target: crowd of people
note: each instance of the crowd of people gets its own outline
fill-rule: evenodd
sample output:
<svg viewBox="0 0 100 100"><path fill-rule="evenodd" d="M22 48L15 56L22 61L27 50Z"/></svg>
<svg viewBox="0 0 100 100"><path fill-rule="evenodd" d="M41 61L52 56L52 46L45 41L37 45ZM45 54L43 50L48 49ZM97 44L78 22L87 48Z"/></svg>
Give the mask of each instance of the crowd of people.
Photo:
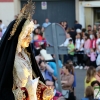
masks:
<svg viewBox="0 0 100 100"><path fill-rule="evenodd" d="M60 70L62 89L62 95L69 100L76 100L74 88L76 87L76 82L75 69L85 69L87 70L87 74L85 80L85 85L84 85L86 90L85 95L86 98L82 98L82 100L92 100L94 97L93 87L98 84L99 84L100 80L99 79L99 72L98 68L100 65L100 59L99 61L100 55L99 57L100 51L100 25L97 27L95 24L93 27L90 25L88 25L86 29L82 29L82 25L75 21L75 24L73 28L69 28L68 23L65 21L59 23L64 29L66 33L66 39L64 43L59 46L61 47L65 46L64 47L68 48L68 53L67 50L65 55L63 55L63 61L61 58L59 61ZM37 63L39 66L42 74L45 80L51 82L51 81L57 85L57 69L56 70L55 56L53 55L47 54L46 50L46 46L50 46L47 42L46 44L44 29L49 25L50 25L49 19L46 19L45 24L41 25L43 26L41 28L40 26L35 29L33 33L34 34L32 43L33 49L33 51L36 57ZM67 93L67 97L63 94L66 93L64 90L68 90L71 92ZM38 24L39 25L36 20L34 20L37 27ZM59 55L59 57L60 59L62 55ZM56 85L56 90L57 88L57 86ZM69 93L69 97L68 95Z"/></svg>
<svg viewBox="0 0 100 100"><path fill-rule="evenodd" d="M50 87L54 90L54 96L53 100L76 100L75 92L74 89L76 86L76 82L75 69L85 69L87 70L87 74L85 80L84 79L85 85L84 83L85 89L85 93L84 96L86 97L81 99L84 100L92 100L94 97L94 92L93 90L95 86L100 86L100 63L100 59L99 61L100 55L100 25L97 27L95 24L93 27L90 25L88 25L86 29L82 29L82 25L77 22L79 21L75 21L75 24L73 28L69 28L67 21L63 21L59 23L63 28L65 31L66 39L64 43L58 46L61 47L66 47L68 50L64 56L63 54L63 60L61 59L62 55L59 55L59 65L61 80L62 89L62 93L61 94L58 90L58 84L57 75L58 75L56 62L55 61L55 55L48 54L46 50L46 46L50 46L51 45L47 43L45 37L45 31L44 31L47 26L51 24L48 19L47 18L41 27L37 20L33 20L34 24L34 29L31 35L32 39L31 44L32 50L35 56L36 60L36 61L44 79L45 79L45 84ZM0 25L0 36L2 37L1 32L2 34L2 28ZM0 20L1 24L2 22L2 20Z"/></svg>

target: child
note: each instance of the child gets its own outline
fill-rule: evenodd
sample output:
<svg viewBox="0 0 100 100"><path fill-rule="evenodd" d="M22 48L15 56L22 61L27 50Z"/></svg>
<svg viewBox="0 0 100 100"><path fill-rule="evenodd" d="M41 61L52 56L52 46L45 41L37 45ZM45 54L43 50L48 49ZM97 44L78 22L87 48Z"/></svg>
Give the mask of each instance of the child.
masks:
<svg viewBox="0 0 100 100"><path fill-rule="evenodd" d="M74 47L75 49L73 42L73 40L71 39L69 40L68 49L68 58L73 61L74 53Z"/></svg>
<svg viewBox="0 0 100 100"><path fill-rule="evenodd" d="M96 54L94 49L92 47L90 50L90 54L87 54L88 57L90 57L90 65L96 67Z"/></svg>

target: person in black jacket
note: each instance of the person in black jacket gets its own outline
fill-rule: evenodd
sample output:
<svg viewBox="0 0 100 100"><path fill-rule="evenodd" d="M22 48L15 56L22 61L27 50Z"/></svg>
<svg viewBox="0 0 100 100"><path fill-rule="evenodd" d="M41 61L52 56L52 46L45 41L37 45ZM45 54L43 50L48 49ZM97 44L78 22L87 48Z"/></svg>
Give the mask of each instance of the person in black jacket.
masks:
<svg viewBox="0 0 100 100"><path fill-rule="evenodd" d="M77 22L79 21L75 21L75 25L74 26L76 32L76 29L82 29L82 25Z"/></svg>
<svg viewBox="0 0 100 100"><path fill-rule="evenodd" d="M76 33L74 28L71 28L71 31L69 33L72 39L74 44L75 44L75 41Z"/></svg>

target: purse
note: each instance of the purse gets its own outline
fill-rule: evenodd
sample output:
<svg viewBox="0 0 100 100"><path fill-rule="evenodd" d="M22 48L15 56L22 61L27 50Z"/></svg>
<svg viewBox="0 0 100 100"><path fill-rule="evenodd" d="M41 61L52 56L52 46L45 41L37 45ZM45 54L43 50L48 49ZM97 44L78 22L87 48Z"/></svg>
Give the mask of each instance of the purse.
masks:
<svg viewBox="0 0 100 100"><path fill-rule="evenodd" d="M65 98L69 98L69 90L63 90L62 88L62 94Z"/></svg>

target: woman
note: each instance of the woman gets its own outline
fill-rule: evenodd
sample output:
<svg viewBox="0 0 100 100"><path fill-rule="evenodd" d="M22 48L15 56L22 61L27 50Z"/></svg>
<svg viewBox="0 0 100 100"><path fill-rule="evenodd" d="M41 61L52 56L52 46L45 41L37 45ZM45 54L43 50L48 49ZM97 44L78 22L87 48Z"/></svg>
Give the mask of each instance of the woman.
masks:
<svg viewBox="0 0 100 100"><path fill-rule="evenodd" d="M97 32L97 26L95 24L93 27L93 31Z"/></svg>
<svg viewBox="0 0 100 100"><path fill-rule="evenodd" d="M60 24L64 29L64 22L62 21L61 20Z"/></svg>
<svg viewBox="0 0 100 100"><path fill-rule="evenodd" d="M78 65L74 68L78 69L77 68L83 69L83 60L84 48L83 49L84 44L84 40L82 38L81 34L79 33L78 32L76 38L75 43L76 55L77 55Z"/></svg>
<svg viewBox="0 0 100 100"><path fill-rule="evenodd" d="M69 61L68 59L67 64L69 64L70 68L70 72L73 76L74 74L74 79L73 86L73 90L76 86L76 75L75 74L73 62L70 60Z"/></svg>
<svg viewBox="0 0 100 100"><path fill-rule="evenodd" d="M87 34L86 33L84 39L85 37L84 47L84 53L85 53L84 57L86 59L84 59L86 67L85 65L84 69L88 69L90 64L90 59L87 55L89 52L90 54L90 48L91 42L89 38L89 35Z"/></svg>
<svg viewBox="0 0 100 100"><path fill-rule="evenodd" d="M44 83L43 84L44 80L37 65L34 57L32 53L31 48L29 45L30 41L31 41L30 34L32 32L34 24L32 23L30 14L31 15L33 11L33 5L32 1L31 1L27 3L21 11L21 12L16 20L12 21L8 27L1 41L0 48L0 99L3 100L49 100L51 97L52 99L51 94L53 94L52 90L47 88L45 84ZM37 77L40 77L39 85L38 82L38 81ZM49 95L48 97L47 99L47 95ZM37 84L38 84L38 86L37 88ZM49 92L49 93L46 92L50 91ZM34 79L36 80L33 80Z"/></svg>
<svg viewBox="0 0 100 100"><path fill-rule="evenodd" d="M63 75L62 73L61 78L62 90L63 88L62 92L64 96L64 92L66 95L65 91L66 93L66 90L69 90L69 95L67 99L65 95L66 100L75 100L74 94L73 90L72 85L74 81L74 77L70 72L70 67L67 63L64 68L63 66L62 72L63 70Z"/></svg>
<svg viewBox="0 0 100 100"><path fill-rule="evenodd" d="M67 64L69 64L70 68L70 72L74 77L74 81L72 86L73 88L74 95L75 97L75 93L76 81L76 75L75 74L73 62L70 60L69 61L68 59Z"/></svg>
<svg viewBox="0 0 100 100"><path fill-rule="evenodd" d="M93 39L91 40L91 44L90 48L92 48L96 50L96 44L97 38L97 34L93 33L95 34L92 34Z"/></svg>
<svg viewBox="0 0 100 100"><path fill-rule="evenodd" d="M40 26L41 25L39 25L37 20L34 20L34 29L35 29Z"/></svg>
<svg viewBox="0 0 100 100"><path fill-rule="evenodd" d="M86 96L85 97L85 98L80 99L82 100L94 100L94 92L92 87L90 86L88 86L85 91Z"/></svg>
<svg viewBox="0 0 100 100"><path fill-rule="evenodd" d="M85 78L85 89L89 86L91 86L91 83L96 80L95 75L96 75L96 71L94 67L91 66L87 71L87 74Z"/></svg>
<svg viewBox="0 0 100 100"><path fill-rule="evenodd" d="M99 54L100 52L100 32L98 35L97 33L97 37L96 46L97 54Z"/></svg>
<svg viewBox="0 0 100 100"><path fill-rule="evenodd" d="M64 21L63 23L65 31L66 29L67 31L68 25L67 21Z"/></svg>
<svg viewBox="0 0 100 100"><path fill-rule="evenodd" d="M84 27L82 30L81 36L82 34L82 37L84 37L86 32L86 29Z"/></svg>
<svg viewBox="0 0 100 100"><path fill-rule="evenodd" d="M34 31L34 43L33 41L35 52L35 56L39 55L40 53L41 45L43 38L38 32L38 31L37 27Z"/></svg>

